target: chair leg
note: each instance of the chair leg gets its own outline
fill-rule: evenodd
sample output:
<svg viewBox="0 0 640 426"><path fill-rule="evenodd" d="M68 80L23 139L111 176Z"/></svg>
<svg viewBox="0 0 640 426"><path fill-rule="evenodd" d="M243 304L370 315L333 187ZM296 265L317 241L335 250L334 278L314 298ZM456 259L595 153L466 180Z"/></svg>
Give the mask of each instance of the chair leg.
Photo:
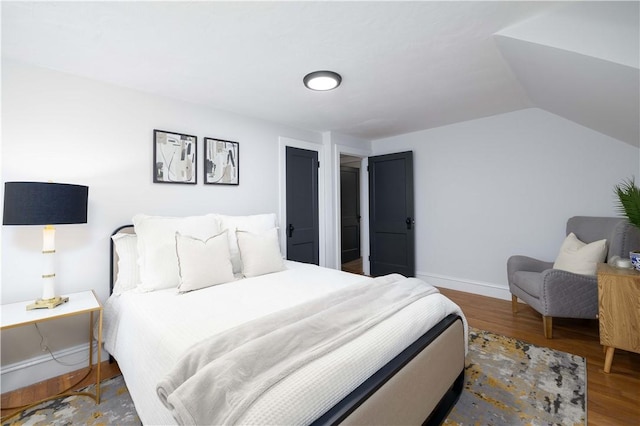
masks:
<svg viewBox="0 0 640 426"><path fill-rule="evenodd" d="M548 316L543 316L543 322L544 334L547 339L552 339L552 317Z"/></svg>
<svg viewBox="0 0 640 426"><path fill-rule="evenodd" d="M518 312L518 307L517 296L513 295L512 296L512 313L515 314Z"/></svg>

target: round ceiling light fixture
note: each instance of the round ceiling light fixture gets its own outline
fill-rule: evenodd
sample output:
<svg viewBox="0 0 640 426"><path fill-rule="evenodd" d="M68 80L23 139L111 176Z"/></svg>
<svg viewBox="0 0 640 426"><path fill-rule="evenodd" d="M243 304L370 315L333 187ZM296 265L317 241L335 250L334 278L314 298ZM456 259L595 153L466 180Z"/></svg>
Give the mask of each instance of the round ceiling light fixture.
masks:
<svg viewBox="0 0 640 426"><path fill-rule="evenodd" d="M324 71L317 71L307 74L303 79L304 85L308 88L312 90L319 91L326 91L331 90L336 88L340 85L342 78L337 72L322 70Z"/></svg>

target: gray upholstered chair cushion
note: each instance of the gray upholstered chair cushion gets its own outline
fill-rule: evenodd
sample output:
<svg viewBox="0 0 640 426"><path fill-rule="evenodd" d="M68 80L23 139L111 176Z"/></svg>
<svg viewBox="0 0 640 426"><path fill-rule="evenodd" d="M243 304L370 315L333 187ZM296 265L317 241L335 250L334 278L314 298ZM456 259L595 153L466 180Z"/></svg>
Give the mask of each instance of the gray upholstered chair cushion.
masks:
<svg viewBox="0 0 640 426"><path fill-rule="evenodd" d="M543 282L543 278L542 274L538 272L522 271L516 271L513 277L513 283L525 292L533 297L540 298L540 294L542 289Z"/></svg>

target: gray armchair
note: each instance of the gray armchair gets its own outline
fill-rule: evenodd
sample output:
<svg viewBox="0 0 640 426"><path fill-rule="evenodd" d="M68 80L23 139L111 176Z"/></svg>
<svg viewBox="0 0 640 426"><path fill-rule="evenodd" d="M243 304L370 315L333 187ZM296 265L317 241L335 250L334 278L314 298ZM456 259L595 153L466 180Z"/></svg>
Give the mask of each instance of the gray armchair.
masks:
<svg viewBox="0 0 640 426"><path fill-rule="evenodd" d="M516 315L518 298L525 302L543 316L543 325L545 338L552 338L552 317L596 319L598 312L598 293L596 276L581 275L561 270L553 269L553 262L547 262L524 256L516 255L508 258L507 267L509 288L512 295L512 310ZM567 221L566 234L573 232L579 240L588 243L603 239L607 240L608 253L606 257L607 261L614 256L628 258L630 250L640 249L640 231L625 219L610 217L595 217L575 216Z"/></svg>

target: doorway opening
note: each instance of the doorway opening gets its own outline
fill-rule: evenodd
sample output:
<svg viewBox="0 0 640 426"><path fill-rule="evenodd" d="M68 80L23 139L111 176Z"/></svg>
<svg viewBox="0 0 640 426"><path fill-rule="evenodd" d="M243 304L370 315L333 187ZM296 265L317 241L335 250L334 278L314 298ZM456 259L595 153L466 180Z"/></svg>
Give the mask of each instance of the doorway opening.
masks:
<svg viewBox="0 0 640 426"><path fill-rule="evenodd" d="M340 243L341 257L341 270L358 274L364 274L363 263L362 236L362 232L361 185L360 179L362 163L362 158L350 155L340 154L340 231L341 239Z"/></svg>

